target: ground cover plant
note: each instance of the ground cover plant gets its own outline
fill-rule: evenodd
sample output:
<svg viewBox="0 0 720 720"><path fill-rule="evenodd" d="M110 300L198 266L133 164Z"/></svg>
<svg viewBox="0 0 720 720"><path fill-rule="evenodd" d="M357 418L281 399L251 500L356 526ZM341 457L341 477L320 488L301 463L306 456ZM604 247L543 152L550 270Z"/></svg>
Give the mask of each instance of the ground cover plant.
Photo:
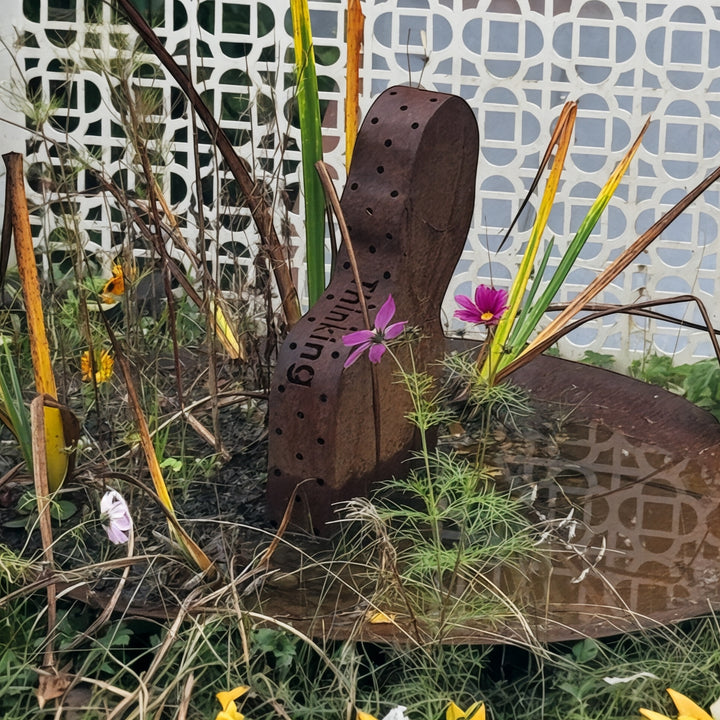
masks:
<svg viewBox="0 0 720 720"><path fill-rule="evenodd" d="M266 387L281 323L273 314L270 283L243 286L243 278L222 278L186 246L153 171L160 150L152 144L156 96L131 92L132 78L148 71L129 50L123 61L101 69L113 87L138 182L131 194L76 148L54 144L41 132L58 110L30 92L23 97L38 143L48 143L59 164L34 169L56 189L65 207L52 237L40 238L27 264L47 268L34 282L12 268L4 276L0 364L3 431L0 437L0 717L94 718L383 718L630 718L643 706L674 714L664 692L668 685L708 708L720 695L718 629L714 615L674 627L543 647L528 629L525 646L512 648L443 643L447 632L469 618L524 618L524 606L492 585L494 574L542 561L547 528L516 495L496 487L486 461L497 429L522 423L528 400L503 379L513 364L556 339L574 313L567 312L539 339L526 344L563 278L562 271L542 288L544 261L531 270L562 167L557 157L524 267L512 289L479 286L472 297L459 297L458 318L483 328L485 339L475 356L455 355L448 360L445 386L412 363L412 318L394 318L391 297L366 328L344 338L352 362L394 362L413 402L412 418L423 441L418 464L406 477L389 478L373 497L347 504L338 543L313 555L299 539L270 525L263 510ZM361 570L355 593L371 624L393 624L393 613L408 612L420 629L400 644L317 638L268 613L257 600L264 584L297 592L294 575L277 562L283 551L306 561L301 570L325 584L346 583L348 565ZM87 171L138 233L137 244L113 259L88 254L71 211L72 176ZM713 404L717 398L716 363L681 369L647 357L641 372ZM52 427L46 411L68 412L80 420L78 433L51 447L39 435ZM570 264L619 181L630 154L598 200L569 255ZM430 433L451 434L451 423L461 423L474 442L462 458L450 442L433 449ZM39 323L46 326L55 386L37 368ZM574 109L568 105L551 146L568 147ZM290 321L297 298L278 272L285 321ZM49 488L42 486L43 464L54 457L63 466ZM39 299L20 298L35 281ZM694 709L678 704L680 713L693 718ZM226 297L246 299L233 306ZM179 250L188 264L175 262Z"/></svg>

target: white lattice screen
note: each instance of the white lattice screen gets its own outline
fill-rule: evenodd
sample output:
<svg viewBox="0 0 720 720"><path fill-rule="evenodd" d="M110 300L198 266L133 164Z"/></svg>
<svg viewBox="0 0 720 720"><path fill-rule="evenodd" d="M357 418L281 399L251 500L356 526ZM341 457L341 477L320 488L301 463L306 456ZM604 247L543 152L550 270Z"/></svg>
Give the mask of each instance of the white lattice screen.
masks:
<svg viewBox="0 0 720 720"><path fill-rule="evenodd" d="M410 82L463 96L477 112L481 138L476 212L468 243L447 296L446 316L452 318L452 295L492 276L497 286L508 286L533 217L529 212L510 242L496 255L501 235L533 175L562 103L571 98L579 101L578 123L558 203L549 221L561 249L568 242L594 196L650 113L654 120L631 169L558 299L568 298L720 162L720 5L711 2L588 0L364 0L365 28L362 109L368 108L374 96L391 84ZM275 194L277 226L287 228L297 248L292 261L301 268L303 257L296 197L299 180L299 132L289 125L287 109L293 95L289 9L284 0L142 0L157 21L157 32L181 64L189 64L211 107L261 181L284 192ZM106 78L93 68L95 58L117 59L126 29L114 24L110 8L95 0L4 0L6 46L0 60L6 78L16 62L31 90L66 105L55 113L56 129L50 131L57 142L90 148L108 175L122 176L133 190L133 159L122 134ZM133 82L159 90L162 102L156 113L163 134L157 148L164 160L164 185L189 237L197 237L197 194L204 201L205 243L211 256L252 278L256 240L247 210L239 206L206 137L200 132L200 193L196 189L192 137L184 101L162 69L150 58ZM693 292L708 306L718 326L720 313L715 307L720 193L713 187L603 294L603 302L624 302ZM583 328L564 344L564 353L578 356L586 347L627 358L628 351L677 352L679 362L711 354L706 334L616 316ZM337 170L339 183L344 182L342 125L345 2L310 0L324 109L326 158ZM103 250L106 263L131 231L98 193L77 196L72 209L89 244ZM39 206L34 218L39 238L59 239L52 231L63 211L41 182L31 197ZM30 150L28 164L46 162L48 149L43 143L24 143L25 134L4 122L0 134L6 149ZM24 124L13 101L5 95L3 117ZM695 309L669 311L699 321ZM67 59L76 63L77 72L69 78ZM77 190L85 190L86 176L77 176Z"/></svg>

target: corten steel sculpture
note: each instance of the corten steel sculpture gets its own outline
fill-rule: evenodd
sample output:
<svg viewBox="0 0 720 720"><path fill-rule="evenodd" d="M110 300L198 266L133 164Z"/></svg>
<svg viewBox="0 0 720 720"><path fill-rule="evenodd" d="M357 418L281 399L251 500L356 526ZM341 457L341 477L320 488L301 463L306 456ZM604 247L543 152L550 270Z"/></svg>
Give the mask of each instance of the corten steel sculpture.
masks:
<svg viewBox="0 0 720 720"><path fill-rule="evenodd" d="M422 333L413 350L418 369L429 368L444 354L445 342L440 319L441 303L464 245L473 210L479 134L473 112L460 97L396 86L384 92L373 104L360 130L341 205L350 232L371 321L390 293L398 307L394 320L407 320ZM337 518L332 504L366 494L370 483L407 471L403 464L415 448L416 432L404 416L411 406L407 391L397 378L397 366L388 355L376 366L364 356L346 370L342 367L351 350L342 343L343 335L365 327L347 250L343 245L339 250L330 285L320 299L291 331L280 351L270 393L268 498L272 512L279 521L292 501L292 522L321 535L332 532L327 523Z"/></svg>

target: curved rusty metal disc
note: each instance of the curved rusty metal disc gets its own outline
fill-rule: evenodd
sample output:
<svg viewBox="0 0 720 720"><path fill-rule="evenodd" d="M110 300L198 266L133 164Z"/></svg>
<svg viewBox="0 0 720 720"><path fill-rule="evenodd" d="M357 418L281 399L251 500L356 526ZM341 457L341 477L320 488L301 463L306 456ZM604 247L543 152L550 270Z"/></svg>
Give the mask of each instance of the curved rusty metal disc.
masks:
<svg viewBox="0 0 720 720"><path fill-rule="evenodd" d="M359 133L341 205L351 235L371 319L391 293L397 306L395 320L408 320L421 331L422 338L413 349L419 370L443 356L445 343L440 320L441 303L465 243L473 209L478 146L478 129L472 109L459 97L407 87L394 87L381 94L369 111ZM288 335L280 351L270 393L268 502L278 522L294 495L293 523L321 535L330 532L327 523L335 520L334 503L367 494L369 483L398 473L416 445L414 430L404 417L410 408L408 395L395 376L397 368L389 356L373 368L365 356L347 369L342 368L351 350L343 345L341 336L364 327L358 295L346 249L341 246L328 290Z"/></svg>
<svg viewBox="0 0 720 720"><path fill-rule="evenodd" d="M518 478L536 484L539 504L550 520L561 521L572 511L576 525L553 542L547 562L529 563L520 572L493 578L503 592L521 608L527 626L512 619L502 623L465 622L447 631L445 641L479 643L528 642L530 633L541 642L605 636L695 617L720 608L720 425L713 416L674 394L616 373L544 355L516 372L512 378L538 400L571 413L565 437L552 457L546 452L496 455L490 462L505 469L505 479ZM369 624L358 595L341 582L329 591L327 574L314 586L312 580L289 591L274 585L260 600L264 612L277 614L306 631L323 637L402 641L417 634L400 609L396 624Z"/></svg>
<svg viewBox="0 0 720 720"><path fill-rule="evenodd" d="M512 643L545 642L605 636L692 618L720 608L720 425L713 416L678 396L612 372L551 357L540 357L514 374L514 380L540 402L571 416L553 453L542 447L500 452L489 460L504 470L506 481L514 478L537 485L536 509L547 513L549 520L562 521L573 510L574 534L565 529L547 548L551 551L546 561L527 563L520 572L493 578L502 591L520 607L525 624L514 619L493 623L476 620L447 627L442 639L447 642L482 643ZM332 541L316 537L285 534L264 577L252 572L245 584L243 600L269 617L279 618L313 637L399 643L426 639L430 629L413 627L400 608L382 608L397 613L396 623L370 623L366 598L372 594L372 577L356 576L341 556L335 558ZM169 604L141 605L131 596L117 605L138 616L172 617L178 609ZM268 533L257 532L236 549L239 569L250 562L268 542ZM111 595L75 585L66 592L92 606L105 607ZM213 595L210 607L203 606L201 597L187 612L216 612L217 600Z"/></svg>

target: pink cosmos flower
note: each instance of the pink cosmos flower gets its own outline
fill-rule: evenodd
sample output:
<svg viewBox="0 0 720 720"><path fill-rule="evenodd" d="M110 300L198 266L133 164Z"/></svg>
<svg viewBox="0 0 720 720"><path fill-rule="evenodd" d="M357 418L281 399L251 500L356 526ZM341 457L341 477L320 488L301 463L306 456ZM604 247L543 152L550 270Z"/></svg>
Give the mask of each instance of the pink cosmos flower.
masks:
<svg viewBox="0 0 720 720"><path fill-rule="evenodd" d="M105 493L100 502L101 522L104 526L110 541L116 544L121 544L128 541L128 533L132 527L132 521L127 504L120 494L114 490L110 490Z"/></svg>
<svg viewBox="0 0 720 720"><path fill-rule="evenodd" d="M464 321L487 326L496 326L508 306L507 302L508 296L507 290L497 289L481 284L476 288L473 301L470 297L462 295L455 296L456 302L463 308L455 311L454 316Z"/></svg>
<svg viewBox="0 0 720 720"><path fill-rule="evenodd" d="M345 369L353 364L365 350L369 350L368 357L372 363L378 363L386 350L386 341L394 339L401 334L408 321L397 322L390 325L388 324L394 315L396 308L391 294L387 299L378 311L375 318L375 327L371 330L360 330L344 335L342 339L345 346L355 347L348 357L344 364Z"/></svg>

